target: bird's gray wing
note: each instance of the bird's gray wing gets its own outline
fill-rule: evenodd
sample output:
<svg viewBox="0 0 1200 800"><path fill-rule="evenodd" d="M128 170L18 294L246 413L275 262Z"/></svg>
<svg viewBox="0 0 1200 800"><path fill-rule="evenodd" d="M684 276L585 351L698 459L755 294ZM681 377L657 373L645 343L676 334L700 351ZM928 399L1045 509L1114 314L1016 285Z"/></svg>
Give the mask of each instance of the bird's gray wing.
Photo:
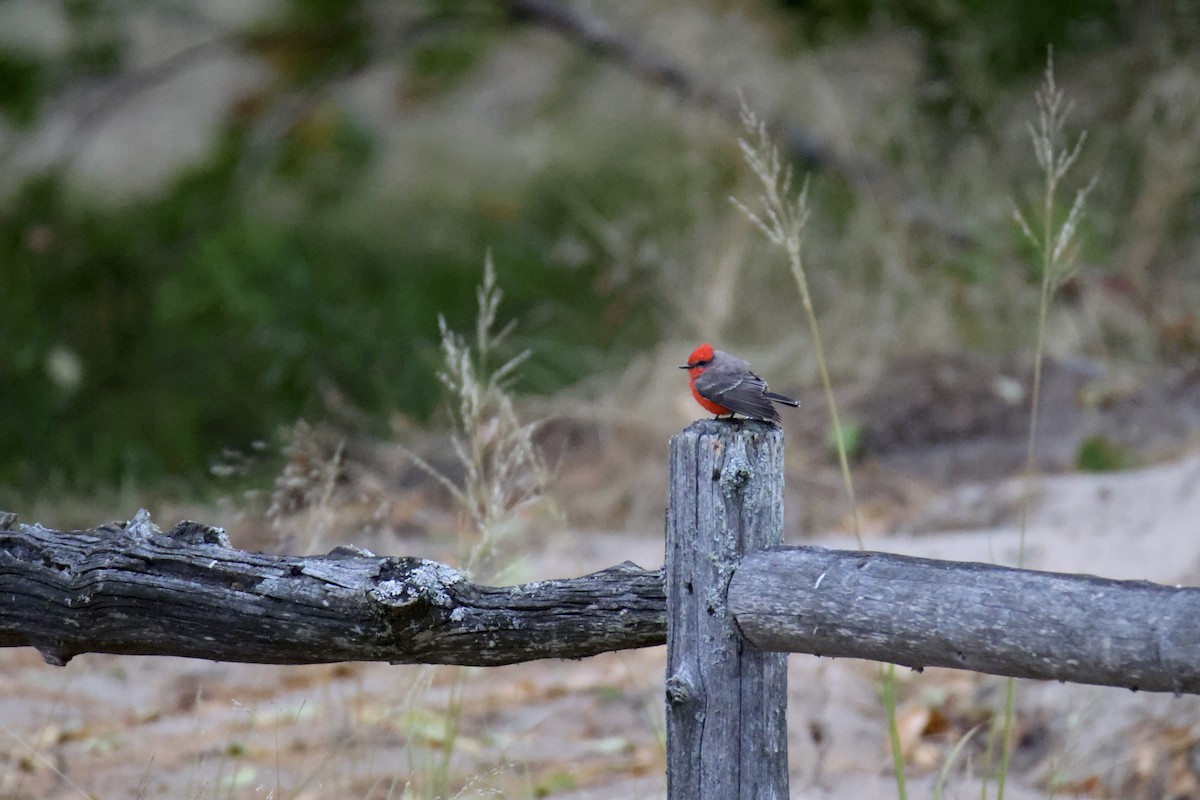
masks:
<svg viewBox="0 0 1200 800"><path fill-rule="evenodd" d="M766 384L758 375L743 369L736 375L725 375L709 368L697 378L695 383L697 391L707 398L745 416L768 421L779 421L778 411L764 395Z"/></svg>

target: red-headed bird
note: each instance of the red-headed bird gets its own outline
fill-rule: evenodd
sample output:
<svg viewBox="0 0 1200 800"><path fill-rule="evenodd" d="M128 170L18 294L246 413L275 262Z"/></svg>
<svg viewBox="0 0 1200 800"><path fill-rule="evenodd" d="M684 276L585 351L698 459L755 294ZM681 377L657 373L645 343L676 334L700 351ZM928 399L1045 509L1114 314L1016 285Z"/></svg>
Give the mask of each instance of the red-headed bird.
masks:
<svg viewBox="0 0 1200 800"><path fill-rule="evenodd" d="M749 370L749 363L704 343L692 352L686 365L679 367L689 371L689 382L693 396L702 407L718 416L741 414L750 418L774 422L778 422L780 418L774 403L797 407L800 401L768 391L764 380Z"/></svg>

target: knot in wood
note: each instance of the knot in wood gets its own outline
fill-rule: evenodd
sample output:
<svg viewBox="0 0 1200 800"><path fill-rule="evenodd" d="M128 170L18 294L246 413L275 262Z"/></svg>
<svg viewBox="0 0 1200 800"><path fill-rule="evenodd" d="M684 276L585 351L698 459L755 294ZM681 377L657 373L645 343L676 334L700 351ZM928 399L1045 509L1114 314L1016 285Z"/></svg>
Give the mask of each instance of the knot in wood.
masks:
<svg viewBox="0 0 1200 800"><path fill-rule="evenodd" d="M231 549L232 545L225 529L220 527L215 527L189 520L184 520L177 524L169 533L169 537L179 543L197 545L206 544Z"/></svg>
<svg viewBox="0 0 1200 800"><path fill-rule="evenodd" d="M754 476L754 470L747 456L745 440L742 436L737 436L725 450L723 462L719 472L719 482L723 493L727 498L741 492Z"/></svg>
<svg viewBox="0 0 1200 800"><path fill-rule="evenodd" d="M694 703L698 698L691 680L685 673L677 673L667 679L665 687L666 691L666 701L670 707L679 707Z"/></svg>
<svg viewBox="0 0 1200 800"><path fill-rule="evenodd" d="M455 604L447 587L465 581L465 576L459 571L441 563L419 559L390 559L380 570L378 582L370 593L371 597L382 604L396 608L404 608L419 604L427 604L442 608L452 608Z"/></svg>

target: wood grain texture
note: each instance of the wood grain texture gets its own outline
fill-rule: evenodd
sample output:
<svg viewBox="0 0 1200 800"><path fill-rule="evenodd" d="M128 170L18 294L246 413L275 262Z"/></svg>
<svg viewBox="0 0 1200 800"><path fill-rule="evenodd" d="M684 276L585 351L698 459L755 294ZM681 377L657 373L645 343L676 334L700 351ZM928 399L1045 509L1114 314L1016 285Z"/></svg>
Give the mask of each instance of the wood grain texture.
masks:
<svg viewBox="0 0 1200 800"><path fill-rule="evenodd" d="M33 646L51 663L64 664L76 654L91 652L177 656L252 663L299 664L351 661L499 665L545 658L581 658L602 652L663 644L666 626L662 571L645 571L629 563L579 578L543 581L512 587L476 586L451 567L424 559L376 556L353 548L338 548L326 556L277 556L232 549L224 530L186 521L164 535L142 511L133 521L80 532L58 532L38 526L0 526L0 647Z"/></svg>
<svg viewBox="0 0 1200 800"><path fill-rule="evenodd" d="M886 661L918 669L928 666L950 667L1000 675L1178 693L1200 694L1200 589L1012 568L978 563L949 562L874 552L849 552L813 547L779 548L748 554L730 583L729 603L743 634L760 648Z"/></svg>
<svg viewBox="0 0 1200 800"><path fill-rule="evenodd" d="M668 794L669 800L763 800L788 797L786 710L786 655L752 648L739 634L725 602L729 581L744 553L782 542L783 433L770 423L705 420L693 424L671 442L667 545L668 664L667 673Z"/></svg>

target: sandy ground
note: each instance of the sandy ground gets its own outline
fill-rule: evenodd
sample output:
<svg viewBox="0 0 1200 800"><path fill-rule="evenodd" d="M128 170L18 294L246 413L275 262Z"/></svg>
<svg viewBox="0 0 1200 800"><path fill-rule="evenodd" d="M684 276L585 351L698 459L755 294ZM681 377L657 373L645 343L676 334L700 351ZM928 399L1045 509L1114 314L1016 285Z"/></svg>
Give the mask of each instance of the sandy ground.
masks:
<svg viewBox="0 0 1200 800"><path fill-rule="evenodd" d="M495 669L418 668L368 664L292 667L223 664L179 659L79 656L64 669L44 665L32 649L0 652L0 798L399 798L426 788L443 772L457 797L660 798L665 793L661 698L665 653L659 648L609 654L579 662L540 662ZM1017 697L1019 740L1007 797L1200 798L1200 700L1092 687L1022 682ZM1130 472L1038 478L1028 534L1027 563L1032 567L1200 585L1200 453L1170 463ZM791 656L789 726L793 798L895 798L878 687L878 664ZM929 797L949 749L972 728L990 721L1004 694L1003 679L944 670L898 671L911 797ZM939 533L873 536L870 548L941 558L1012 563L1019 543L1012 501L1021 492L1019 480L961 486L929 500L912 529ZM631 534L580 532L538 548L530 567L538 574L579 574L629 558L646 566L661 563L661 540ZM970 740L949 774L944 798L980 797L986 729ZM449 729L453 701L461 704L457 739ZM852 549L849 538L830 535L818 543ZM971 520L989 520L987 528L971 528Z"/></svg>

